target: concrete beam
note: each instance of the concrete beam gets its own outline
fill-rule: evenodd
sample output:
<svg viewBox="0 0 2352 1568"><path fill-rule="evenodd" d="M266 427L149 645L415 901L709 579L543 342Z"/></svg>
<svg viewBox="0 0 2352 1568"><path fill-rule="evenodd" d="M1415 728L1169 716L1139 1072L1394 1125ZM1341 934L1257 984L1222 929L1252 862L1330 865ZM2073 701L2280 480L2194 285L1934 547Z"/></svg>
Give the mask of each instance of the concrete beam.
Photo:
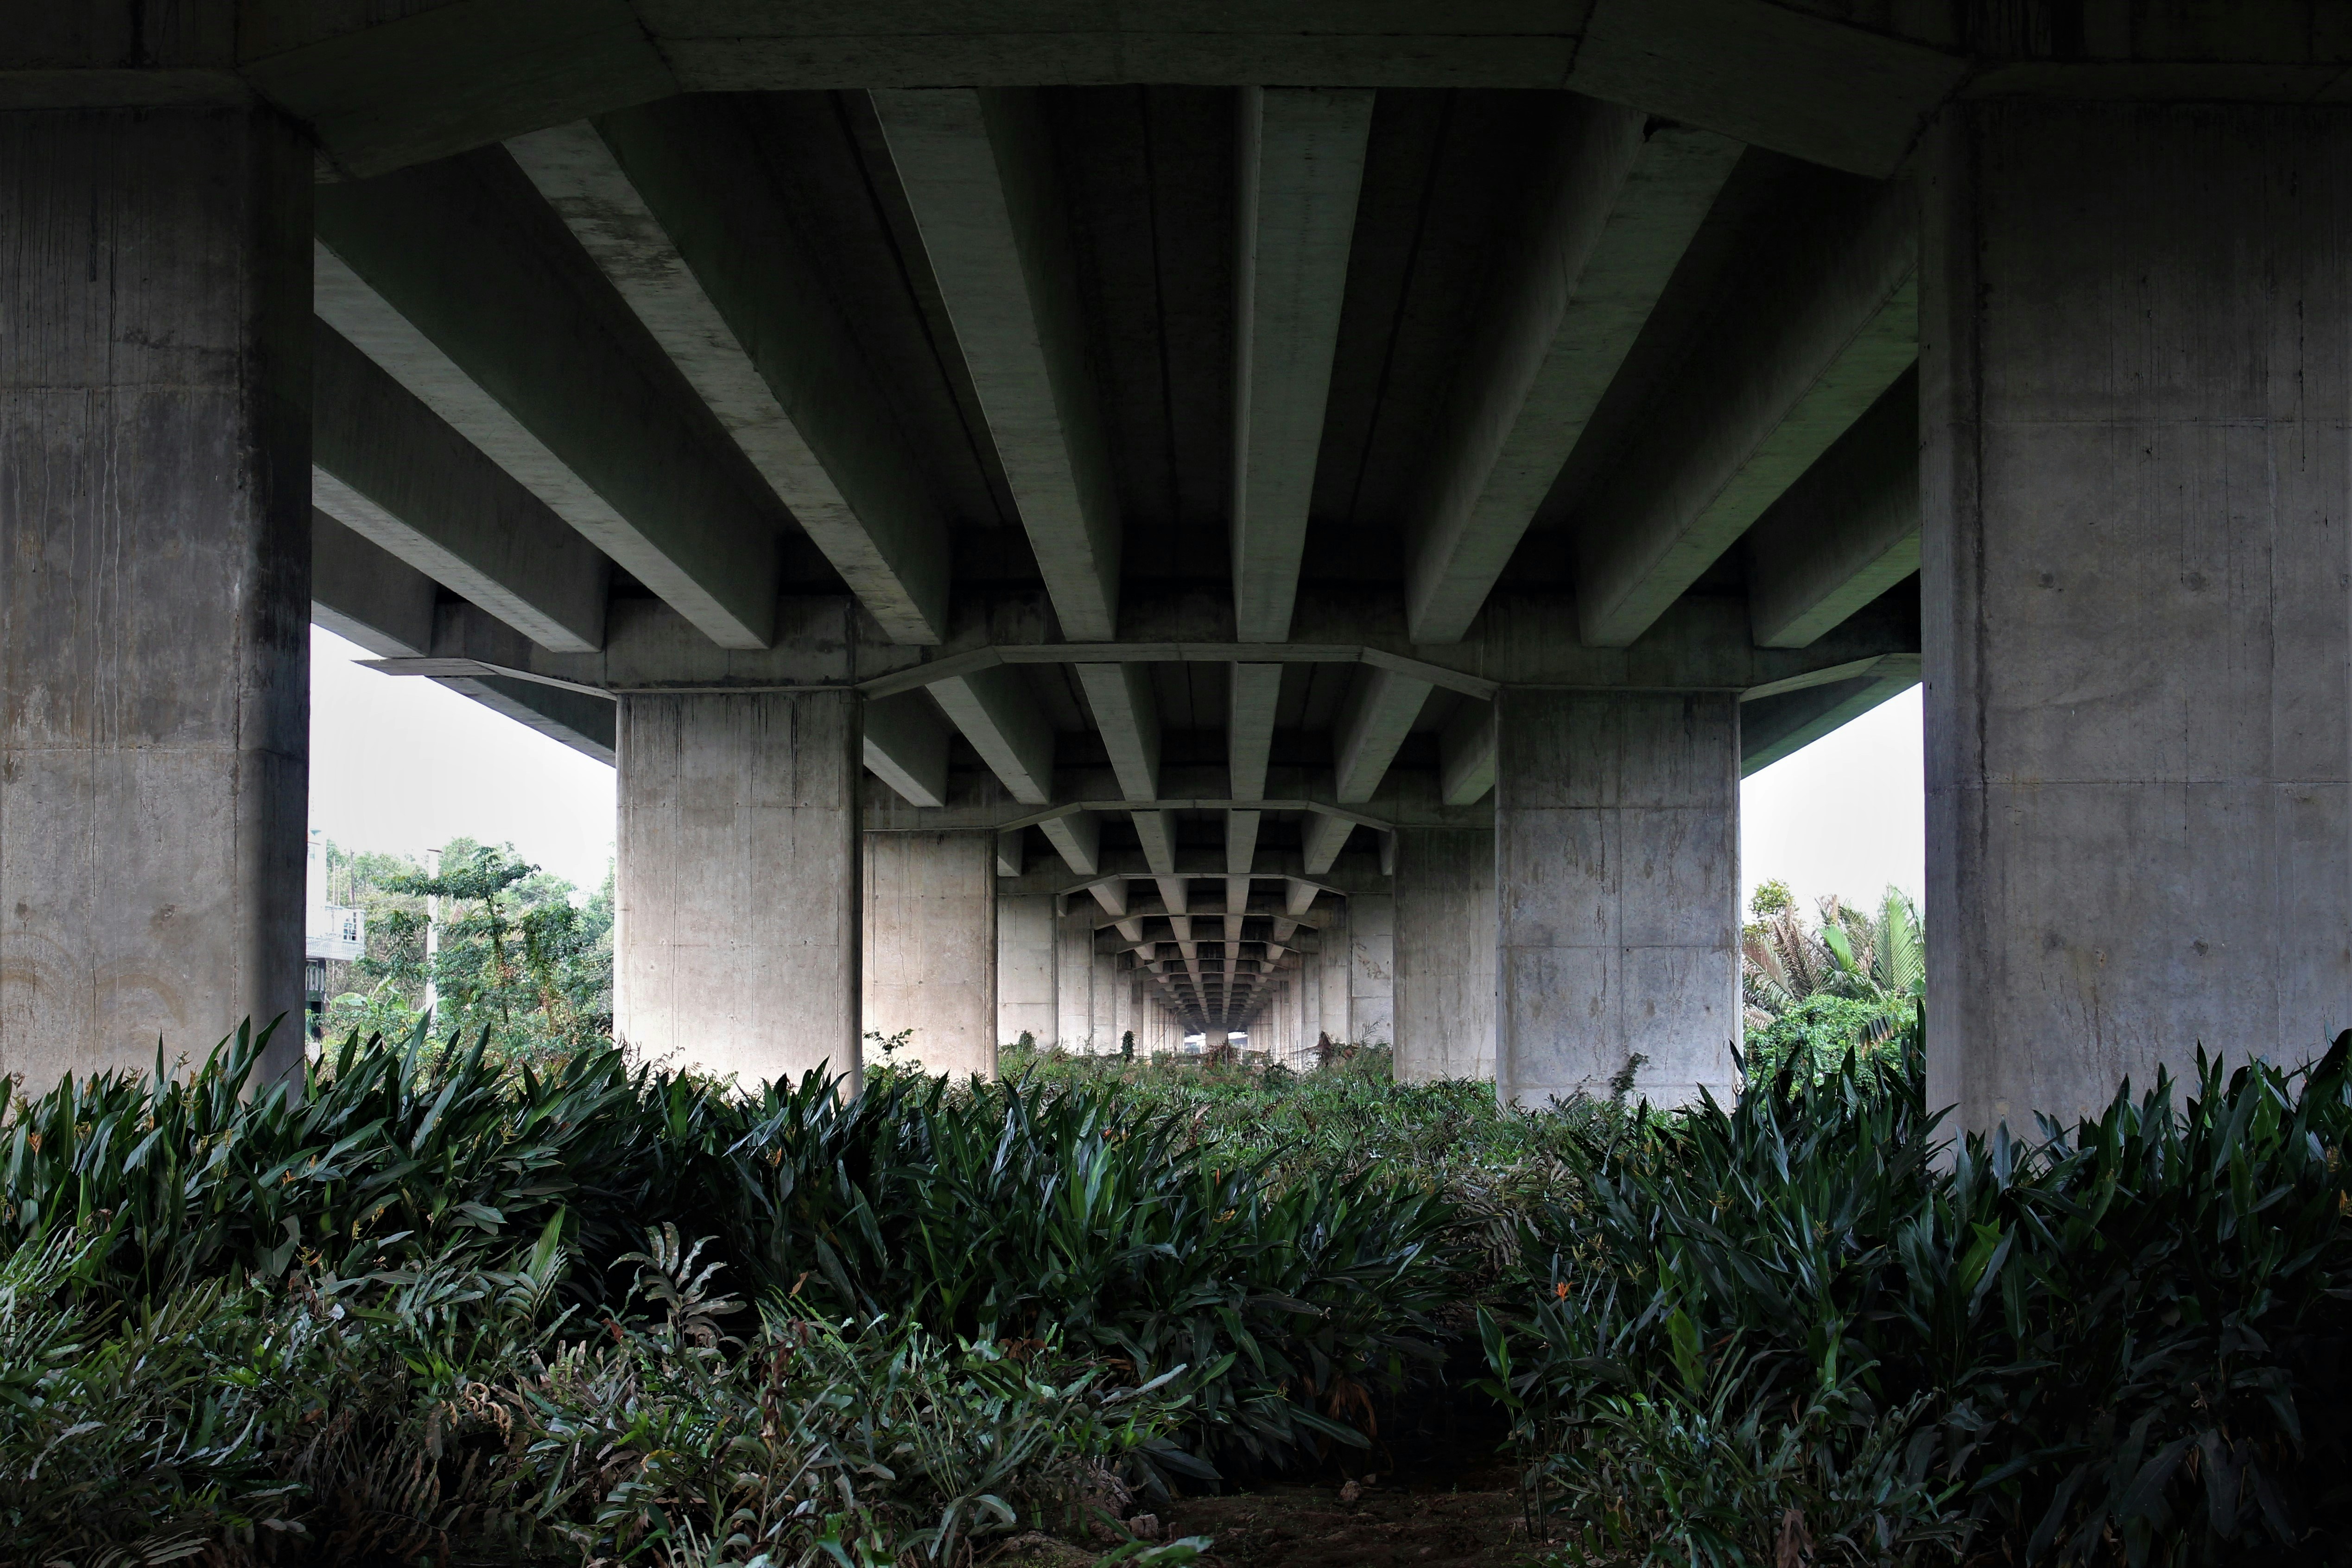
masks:
<svg viewBox="0 0 2352 1568"><path fill-rule="evenodd" d="M1335 736L1335 798L1343 805L1370 801L1433 689L1432 683L1383 668L1368 667L1358 673Z"/></svg>
<svg viewBox="0 0 2352 1568"><path fill-rule="evenodd" d="M1917 655L1894 655L1872 662L1863 673L1842 680L1811 686L1743 701L1740 706L1741 775L1749 776L1790 755L1920 683L1922 664Z"/></svg>
<svg viewBox="0 0 2352 1568"><path fill-rule="evenodd" d="M1017 802L1043 805L1051 800L1055 737L1045 714L1016 668L999 666L937 681L929 688L943 711L971 743Z"/></svg>
<svg viewBox="0 0 2352 1568"><path fill-rule="evenodd" d="M1580 637L1589 646L1630 646L1914 363L1917 342L1917 225L1911 189L1898 181L1817 215L1751 289L1736 299L1645 423L1646 433L1613 470L1584 518L1576 551Z"/></svg>
<svg viewBox="0 0 2352 1568"><path fill-rule="evenodd" d="M313 323L313 504L395 557L555 652L591 652L603 645L610 564L595 547L374 363L326 324Z"/></svg>
<svg viewBox="0 0 2352 1568"><path fill-rule="evenodd" d="M557 217L501 148L357 184L322 186L318 194L315 306L320 316L553 510L723 647L762 648L773 636L782 511L753 494L740 458Z"/></svg>
<svg viewBox="0 0 2352 1568"><path fill-rule="evenodd" d="M1440 796L1446 805L1467 805L1484 797L1495 784L1496 764L1495 711L1492 703L1468 702L1441 734Z"/></svg>
<svg viewBox="0 0 2352 1568"><path fill-rule="evenodd" d="M1289 636L1375 95L1371 90L1244 88L1238 92L1232 559L1238 639L1281 643Z"/></svg>
<svg viewBox="0 0 2352 1568"><path fill-rule="evenodd" d="M1147 867L1156 874L1171 877L1175 869L1175 820L1172 813L1161 809L1130 813Z"/></svg>
<svg viewBox="0 0 2352 1568"><path fill-rule="evenodd" d="M877 90L872 100L1013 496L1066 636L1075 641L1106 641L1117 634L1121 541L1118 508L1077 289L1078 272L1043 103L1032 89Z"/></svg>
<svg viewBox="0 0 2352 1568"><path fill-rule="evenodd" d="M1122 793L1130 800L1147 801L1158 798L1161 735L1150 666L1139 664L1081 664L1074 668Z"/></svg>
<svg viewBox="0 0 2352 1568"><path fill-rule="evenodd" d="M1303 868L1309 877L1328 874L1358 824L1348 818L1315 814L1306 817L1303 833ZM1292 883L1294 894L1307 883Z"/></svg>
<svg viewBox="0 0 2352 1568"><path fill-rule="evenodd" d="M1257 810L1237 809L1225 812L1225 870L1234 876L1244 876L1255 868L1256 842L1263 815Z"/></svg>
<svg viewBox="0 0 2352 1568"><path fill-rule="evenodd" d="M1025 830L1001 833L996 836L996 874L1002 878L1018 878L1024 873L1026 837Z"/></svg>
<svg viewBox="0 0 2352 1568"><path fill-rule="evenodd" d="M1095 815L1081 811L1053 817L1037 825L1074 874L1093 877L1100 870L1100 820ZM1098 900L1103 900L1102 883L1094 888ZM1124 882L1118 884L1123 900Z"/></svg>
<svg viewBox="0 0 2352 1568"><path fill-rule="evenodd" d="M1904 376L1791 487L1747 535L1748 599L1754 639L1763 647L1804 647L1920 568L1920 481L1916 373Z"/></svg>
<svg viewBox="0 0 2352 1568"><path fill-rule="evenodd" d="M467 697L537 732L609 765L616 763L617 706L614 700L530 681L495 676L441 678L436 683Z"/></svg>
<svg viewBox="0 0 2352 1568"><path fill-rule="evenodd" d="M866 702L863 715L863 756L865 768L915 806L936 808L946 805L950 735L930 702L919 693L908 692Z"/></svg>
<svg viewBox="0 0 2352 1568"><path fill-rule="evenodd" d="M312 509L311 620L384 658L422 657L430 651L435 621L436 584L422 573L327 513Z"/></svg>
<svg viewBox="0 0 2352 1568"><path fill-rule="evenodd" d="M1422 498L1407 586L1409 633L1415 643L1448 643L1464 637L1555 481L1743 150L1738 142L1706 132L1653 125L1643 111L1561 94L1530 190L1530 207L1500 268L1485 318L1456 377Z"/></svg>
<svg viewBox="0 0 2352 1568"><path fill-rule="evenodd" d="M687 97L535 132L509 142L508 149L784 505L894 642L931 645L945 637L950 556L945 523L850 331L835 309L757 148L756 130L738 103L702 97Z"/></svg>

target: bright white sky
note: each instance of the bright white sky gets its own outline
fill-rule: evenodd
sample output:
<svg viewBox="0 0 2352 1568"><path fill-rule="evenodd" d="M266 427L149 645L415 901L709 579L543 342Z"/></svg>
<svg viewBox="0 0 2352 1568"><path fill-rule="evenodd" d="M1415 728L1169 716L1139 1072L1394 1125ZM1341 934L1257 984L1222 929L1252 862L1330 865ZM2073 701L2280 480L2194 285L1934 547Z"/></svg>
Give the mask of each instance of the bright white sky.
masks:
<svg viewBox="0 0 2352 1568"><path fill-rule="evenodd" d="M425 679L387 677L354 665L367 651L314 626L310 822L343 848L415 854L458 836L514 846L524 858L588 889L601 884L613 853L616 820L614 770ZM1916 689L1746 781L1742 795L1742 910L1758 881L1785 879L1806 907L1824 893L1872 903L1889 882L1918 898L1925 883L1919 693Z"/></svg>

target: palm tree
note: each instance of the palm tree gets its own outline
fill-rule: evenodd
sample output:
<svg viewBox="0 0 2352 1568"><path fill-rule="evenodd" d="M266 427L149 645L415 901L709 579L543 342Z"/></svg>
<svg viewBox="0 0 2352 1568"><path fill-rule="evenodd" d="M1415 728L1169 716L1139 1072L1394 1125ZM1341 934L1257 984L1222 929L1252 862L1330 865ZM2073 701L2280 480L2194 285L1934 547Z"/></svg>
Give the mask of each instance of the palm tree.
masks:
<svg viewBox="0 0 2352 1568"><path fill-rule="evenodd" d="M1884 1004L1891 1014L1925 994L1923 927L1915 903L1897 888L1886 888L1875 913L1848 905L1833 895L1818 901L1819 925L1809 931L1782 883L1760 886L1751 907L1758 919L1743 930L1743 998L1753 1024L1761 1026L1807 997L1822 993Z"/></svg>

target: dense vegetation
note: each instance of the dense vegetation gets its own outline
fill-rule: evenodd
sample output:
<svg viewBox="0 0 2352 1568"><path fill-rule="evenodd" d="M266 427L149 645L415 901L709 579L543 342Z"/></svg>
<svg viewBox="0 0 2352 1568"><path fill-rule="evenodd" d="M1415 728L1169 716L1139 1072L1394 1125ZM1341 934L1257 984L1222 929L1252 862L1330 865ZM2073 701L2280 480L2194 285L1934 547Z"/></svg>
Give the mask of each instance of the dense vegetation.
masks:
<svg viewBox="0 0 2352 1568"><path fill-rule="evenodd" d="M1955 1142L1923 1106L1916 1000L1907 1024L1850 1049L1792 1053L1733 1103L1662 1114L1619 1100L1518 1112L1476 1084L1394 1085L1376 1051L1302 1074L1239 1063L1007 1056L1007 1083L956 1086L886 1068L853 1100L818 1076L748 1092L633 1066L610 1047L503 1062L479 1042L341 1045L313 1064L299 1094L249 1083L249 1040L183 1076L110 1075L16 1100L0 1132L0 1534L33 1562L275 1562L973 1563L1037 1530L1129 1561L1187 1561L1197 1544L1151 1540L1169 1489L1233 1483L1403 1439L1381 1420L1412 1390L1497 1402L1525 1472L1533 1554L1555 1563L2202 1563L2322 1560L2347 1516L2347 1043L2306 1072L2257 1066L2126 1093L2082 1126Z"/></svg>
<svg viewBox="0 0 2352 1568"><path fill-rule="evenodd" d="M401 1039L418 1025L432 986L437 1031L476 1037L488 1029L495 1056L538 1060L611 1039L614 892L611 873L593 894L520 859L511 849L458 838L444 847L433 869L403 856L328 849L329 901L360 908L366 916L365 952L354 962L330 963L324 1035L338 1041L352 1033ZM427 954L427 918L434 918L436 951Z"/></svg>

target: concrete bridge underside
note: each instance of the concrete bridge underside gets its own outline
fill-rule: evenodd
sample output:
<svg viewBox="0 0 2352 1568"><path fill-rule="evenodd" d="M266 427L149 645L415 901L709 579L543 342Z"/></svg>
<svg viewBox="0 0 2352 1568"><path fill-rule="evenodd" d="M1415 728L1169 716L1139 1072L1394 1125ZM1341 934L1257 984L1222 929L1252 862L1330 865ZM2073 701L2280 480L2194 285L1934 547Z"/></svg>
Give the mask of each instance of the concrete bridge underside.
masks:
<svg viewBox="0 0 2352 1568"><path fill-rule="evenodd" d="M241 1016L298 1013L310 621L619 767L618 1027L644 1049L751 1076L857 1062L863 1031L898 1032L931 1067L988 1071L1007 1037L1107 1048L1234 1027L1280 1045L1389 1037L1407 1075L1483 1074L1526 1103L1602 1083L1636 1055L1654 1099L1726 1086L1738 1029L1738 780L1925 679L1934 1093L1972 1124L2079 1110L2196 1049L2295 1057L2352 1021L2352 35L2326 5L1842 5L1817 0L1136 6L880 0L847 10L708 0L481 0L360 5L100 0L0 11L0 1068L34 1081L202 1047Z"/></svg>

